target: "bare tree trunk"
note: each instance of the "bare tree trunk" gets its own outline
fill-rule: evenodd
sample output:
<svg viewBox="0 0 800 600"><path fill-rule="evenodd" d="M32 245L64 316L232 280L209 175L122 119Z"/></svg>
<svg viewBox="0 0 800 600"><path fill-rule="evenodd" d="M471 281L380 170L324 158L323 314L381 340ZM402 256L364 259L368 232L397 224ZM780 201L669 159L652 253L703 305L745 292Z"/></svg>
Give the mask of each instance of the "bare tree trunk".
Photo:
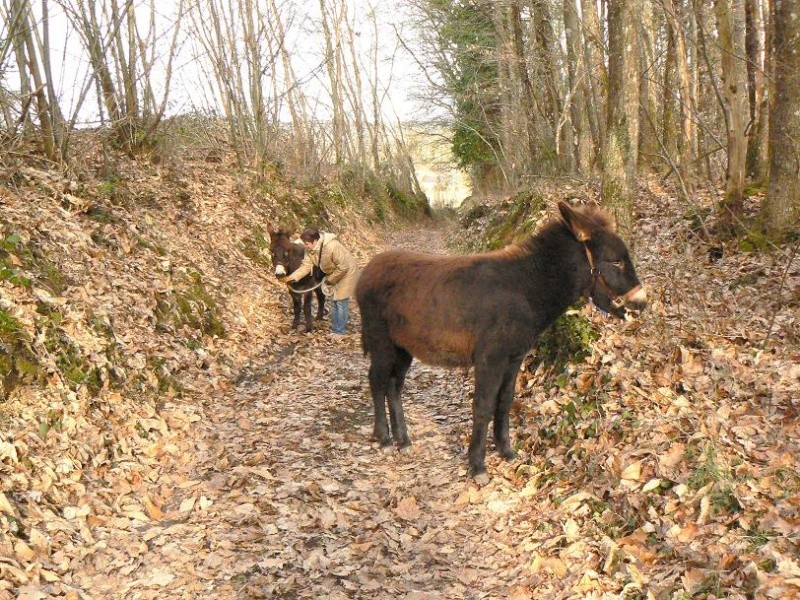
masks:
<svg viewBox="0 0 800 600"><path fill-rule="evenodd" d="M723 90L723 111L725 115L728 155L725 196L719 212L721 226L730 230L743 213L743 199L746 169L746 156L747 148L746 131L748 116L745 52L744 4L743 0L715 0L715 12L720 41Z"/></svg>
<svg viewBox="0 0 800 600"><path fill-rule="evenodd" d="M375 42L371 49L371 66L370 83L372 100L373 118L370 141L370 150L372 161L372 168L375 173L379 172L381 163L380 156L380 145L381 133L383 130L383 122L381 114L382 98L378 88L380 76L378 57L378 45L377 40L379 39L378 18L375 7L370 4L370 21L372 26L373 36Z"/></svg>
<svg viewBox="0 0 800 600"><path fill-rule="evenodd" d="M655 126L658 103L657 94L657 82L655 48L655 36L658 30L655 19L653 0L640 0L642 9L639 25L639 33L641 53L640 104L640 128L638 156L639 166L643 168L653 168L659 155L658 132Z"/></svg>
<svg viewBox="0 0 800 600"><path fill-rule="evenodd" d="M509 7L509 15L512 39L513 57L511 62L515 80L519 83L520 88L518 92L521 103L521 110L527 150L527 158L522 164L529 168L540 157L537 143L535 122L536 118L535 109L535 95L527 67L525 43L519 4L517 0L511 0Z"/></svg>
<svg viewBox="0 0 800 600"><path fill-rule="evenodd" d="M668 33L665 54L662 85L662 112L661 126L663 151L667 154L666 161L672 165L675 161L671 158L677 151L677 119L675 109L676 104L674 94L677 76L676 61L676 43L674 34Z"/></svg>
<svg viewBox="0 0 800 600"><path fill-rule="evenodd" d="M286 99L292 121L295 139L293 144L298 168L307 166L314 162L314 145L311 141L311 132L302 98L299 94L299 86L291 61L291 57L287 45L286 32L283 21L283 16L279 10L275 0L270 0L270 12L271 18L267 19L277 46L279 48L283 70Z"/></svg>
<svg viewBox="0 0 800 600"><path fill-rule="evenodd" d="M557 170L562 167L556 148L561 148L565 146L559 126L562 109L557 73L557 62L554 50L556 43L548 2L544 0L531 0L532 22L534 37L534 53L539 59L538 77L544 88L544 101L542 102L552 138L554 159L552 166Z"/></svg>
<svg viewBox="0 0 800 600"><path fill-rule="evenodd" d="M577 11L576 0L563 0L563 10L567 56L567 71L571 93L570 112L573 134L573 149L575 172L582 173L590 167L594 160L593 156L595 147L593 141L596 136L591 133L593 128L591 124L590 115L591 111L587 104L587 100L590 96L589 81L589 74L585 66L582 49L584 42Z"/></svg>
<svg viewBox="0 0 800 600"><path fill-rule="evenodd" d="M344 162L344 149L345 125L344 108L341 91L341 79L339 39L334 40L329 21L325 0L320 0L320 7L325 46L325 60L330 86L330 93L332 105L332 141L336 165L341 166Z"/></svg>
<svg viewBox="0 0 800 600"><path fill-rule="evenodd" d="M137 84L137 54L135 30L136 29L134 8L132 2L127 2L121 12L117 0L111 0L111 17L116 20L116 25L112 30L115 53L115 57L118 63L122 82L125 115L134 122L138 120L139 114ZM127 41L124 37L125 30L121 25L124 20L126 24L127 34Z"/></svg>
<svg viewBox="0 0 800 600"><path fill-rule="evenodd" d="M769 0L766 0L766 8L761 9L762 20L763 44L765 51L763 57L762 93L759 111L761 117L757 143L759 150L759 157L756 161L757 170L754 175L756 181L765 183L769 179L771 142L771 135L770 128L772 104L772 99L774 95L774 83L775 79L774 72L774 21Z"/></svg>
<svg viewBox="0 0 800 600"><path fill-rule="evenodd" d="M596 2L589 0L580 0L584 37L583 53L587 77L587 114L593 140L594 156L596 161L601 157L606 137L607 89L604 82L609 78L605 64L603 40L597 13Z"/></svg>
<svg viewBox="0 0 800 600"><path fill-rule="evenodd" d="M694 173L694 164L696 159L697 131L695 124L696 112L696 98L693 88L684 33L684 20L691 17L683 11L680 0L662 0L675 60L674 65L678 83L677 90L679 106L681 136L677 139L678 153L677 165L680 176L690 191L693 185ZM672 89L668 87L664 92L670 94Z"/></svg>
<svg viewBox="0 0 800 600"><path fill-rule="evenodd" d="M17 121L22 127L23 135L28 134L32 131L32 123L29 113L30 100L32 96L32 89L29 71L26 67L27 63L26 53L25 32L28 25L26 7L28 3L21 0L12 0L8 10L9 15L8 22L9 26L8 38L13 49L18 70L20 85L20 96L23 100L19 117Z"/></svg>
<svg viewBox="0 0 800 600"><path fill-rule="evenodd" d="M263 92L265 88L265 74L270 65L262 59L262 49L266 42L262 37L253 0L244 0L244 4L240 15L242 24L244 41L244 51L247 68L247 95L249 99L250 112L253 118L252 133L254 145L254 167L259 177L263 176L269 159L268 142L269 134L266 102L263 97Z"/></svg>
<svg viewBox="0 0 800 600"><path fill-rule="evenodd" d="M629 237L633 229L633 200L637 192L637 180L636 173L639 127L639 52L637 20L640 14L640 6L638 0L617 0L609 4L608 22L609 42L609 80L608 129L605 147L602 180L602 201L615 216L622 235Z"/></svg>
<svg viewBox="0 0 800 600"><path fill-rule="evenodd" d="M55 90L50 53L50 21L47 0L42 0L42 41L38 44L42 57L42 69L44 73L44 78L47 83L46 88L49 110L51 114L53 138L54 145L59 158L63 161L67 157L66 138L64 132L64 126L65 122Z"/></svg>
<svg viewBox="0 0 800 600"><path fill-rule="evenodd" d="M345 89L348 96L348 101L352 110L356 153L355 162L364 166L367 162L366 137L366 121L364 103L364 94L359 56L355 43L356 33L356 27L345 14L343 22L347 28L347 43L350 53L351 69L345 71L345 79L348 84Z"/></svg>
<svg viewBox="0 0 800 600"><path fill-rule="evenodd" d="M800 232L800 113L797 108L800 104L800 36L800 11L795 0L772 0L771 4L774 27L775 53L775 95L770 126L770 140L772 145L769 187L767 197L762 210L765 228L775 235L791 231Z"/></svg>
<svg viewBox="0 0 800 600"><path fill-rule="evenodd" d="M173 71L173 63L177 53L178 43L180 37L185 5L183 0L178 0L178 12L174 26L173 33L169 47L163 82L164 90L159 104L152 91L152 65L143 60L143 70L149 102L144 103L147 109L147 125L144 138L149 139L156 130L163 119L169 97ZM150 14L155 15L155 10ZM142 48L141 53L145 54ZM140 48L144 45L140 43Z"/></svg>
<svg viewBox="0 0 800 600"><path fill-rule="evenodd" d="M78 4L83 25L82 33L85 37L93 70L98 81L102 94L102 98L105 107L113 124L119 123L122 119L122 112L117 97L116 90L105 55L106 48L103 42L94 2L88 2L88 13L84 1L80 0Z"/></svg>
<svg viewBox="0 0 800 600"><path fill-rule="evenodd" d="M754 181L758 183L765 182L768 172L768 163L767 146L764 142L764 132L767 125L766 104L764 100L765 94L764 33L764 16L760 0L745 0L745 43L747 55L747 70L749 111L747 163L747 175Z"/></svg>
<svg viewBox="0 0 800 600"><path fill-rule="evenodd" d="M46 87L50 84L42 76L39 56L34 39L34 21L29 0L17 0L12 5L14 12L19 11L21 18L19 22L19 27L14 37L19 41L18 56L23 58L23 62L19 64L20 70L25 69L30 76L33 85L32 94L36 101L37 111L44 154L49 159L55 161L61 159L54 136L53 113L48 98Z"/></svg>

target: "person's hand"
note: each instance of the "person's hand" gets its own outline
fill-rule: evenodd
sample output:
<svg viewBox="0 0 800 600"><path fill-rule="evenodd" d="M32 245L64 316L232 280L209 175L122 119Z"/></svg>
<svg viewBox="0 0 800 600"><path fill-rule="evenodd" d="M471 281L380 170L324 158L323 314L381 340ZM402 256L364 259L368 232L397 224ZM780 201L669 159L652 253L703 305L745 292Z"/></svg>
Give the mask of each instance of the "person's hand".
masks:
<svg viewBox="0 0 800 600"><path fill-rule="evenodd" d="M332 295L334 290L334 285L330 284L327 277L322 279L320 286L323 293L327 296Z"/></svg>

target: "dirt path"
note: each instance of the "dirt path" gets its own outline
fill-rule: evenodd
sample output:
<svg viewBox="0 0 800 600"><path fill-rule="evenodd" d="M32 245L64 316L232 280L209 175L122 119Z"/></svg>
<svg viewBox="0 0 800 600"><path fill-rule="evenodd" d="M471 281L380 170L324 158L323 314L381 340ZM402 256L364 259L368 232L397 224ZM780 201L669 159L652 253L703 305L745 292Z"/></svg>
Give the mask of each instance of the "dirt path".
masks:
<svg viewBox="0 0 800 600"><path fill-rule="evenodd" d="M466 449L469 426L471 383L467 372L431 368L417 363L408 375L405 407L413 446L408 451L382 450L371 440L372 410L366 379L367 365L355 333L335 342L320 332L312 334L281 333L277 339L278 355L256 364L240 376L235 386L209 401L195 437L186 441L185 453L196 456L196 462L184 465L184 475L174 475L175 490L161 520L132 533L124 543L141 549L119 567L129 582L121 589L114 579L93 578L91 587L101 594L132 598L488 598L529 597L525 585L532 576L525 540L532 529L516 506L527 501L506 476L515 468L488 455L491 484L479 490L466 476ZM391 245L442 251L440 231L400 233ZM356 309L352 319L353 330L359 331L359 317Z"/></svg>

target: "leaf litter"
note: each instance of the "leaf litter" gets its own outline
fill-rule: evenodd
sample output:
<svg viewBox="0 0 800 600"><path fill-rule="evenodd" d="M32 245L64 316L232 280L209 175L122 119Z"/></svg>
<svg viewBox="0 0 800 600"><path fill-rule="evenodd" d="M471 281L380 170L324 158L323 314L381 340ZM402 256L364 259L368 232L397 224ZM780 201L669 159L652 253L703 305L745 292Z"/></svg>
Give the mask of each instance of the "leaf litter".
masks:
<svg viewBox="0 0 800 600"><path fill-rule="evenodd" d="M179 206L167 200L162 173L139 178L138 195L165 197L162 205L105 206L117 221L99 225L81 213L98 202L71 191L67 210L55 190L70 183L34 169L20 195L3 191L3 225L53 259L67 281L62 290L0 281L2 307L22 325L44 366L43 384L18 386L0 407L0 598L281 598L592 598L696 596L788 598L800 591L798 489L798 292L800 268L779 252L752 256L727 247L722 261L706 261L704 244L692 237L676 199L654 185L641 202L636 256L653 304L638 321L616 323L584 308L601 333L589 356L561 379L531 363L520 374L513 424L519 460L507 464L487 454L491 483L480 488L465 477L471 393L470 373L415 365L408 375L405 405L413 447L402 452L381 450L373 441L365 361L355 334L340 340L289 331L286 294L261 266L247 259L233 243L249 234L243 223L267 223L279 209L238 195L234 179L200 164L182 182L191 199ZM159 319L159 301L186 287L190 273L197 272L217 300L225 335L194 333L187 321ZM57 313L57 330L99 370L99 391L66 381L59 357L47 348L43 315ZM363 261L385 244L444 252L442 230L405 230L381 240L365 226L342 235ZM15 269L26 265L13 251Z"/></svg>

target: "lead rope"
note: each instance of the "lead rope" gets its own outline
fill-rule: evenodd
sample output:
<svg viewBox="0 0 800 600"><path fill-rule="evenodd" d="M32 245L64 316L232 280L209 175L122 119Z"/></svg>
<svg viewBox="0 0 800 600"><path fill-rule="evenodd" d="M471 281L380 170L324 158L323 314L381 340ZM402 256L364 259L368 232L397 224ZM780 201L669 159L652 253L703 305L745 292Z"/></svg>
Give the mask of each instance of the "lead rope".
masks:
<svg viewBox="0 0 800 600"><path fill-rule="evenodd" d="M302 290L298 290L292 287L291 283L287 283L287 287L292 291L299 294L302 294L313 291L323 285L323 281L321 281L313 286L309 288ZM322 251L324 247L324 242L322 239L318 256L318 263L316 266L321 270L321 259ZM331 295L331 293L325 293L325 289L322 290L326 297ZM312 269L313 272L313 266Z"/></svg>
<svg viewBox="0 0 800 600"><path fill-rule="evenodd" d="M302 290L295 289L290 283L286 284L292 292L300 294L310 292L318 288L322 285L322 284L321 280L320 282L313 286L309 288Z"/></svg>

